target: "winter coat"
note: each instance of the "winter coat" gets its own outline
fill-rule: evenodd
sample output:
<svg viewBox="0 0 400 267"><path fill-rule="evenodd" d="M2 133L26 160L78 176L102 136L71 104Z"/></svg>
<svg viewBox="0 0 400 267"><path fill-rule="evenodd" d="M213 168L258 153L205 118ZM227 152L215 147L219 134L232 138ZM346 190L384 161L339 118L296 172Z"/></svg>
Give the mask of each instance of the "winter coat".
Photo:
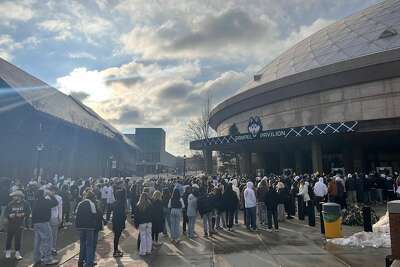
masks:
<svg viewBox="0 0 400 267"><path fill-rule="evenodd" d="M253 182L247 182L247 186L245 190L244 191L244 196L245 208L251 208L256 207L256 196L253 187L254 187Z"/></svg>
<svg viewBox="0 0 400 267"><path fill-rule="evenodd" d="M328 189L324 182L322 177L320 177L318 182L314 185L314 195L319 197L323 197L328 193Z"/></svg>
<svg viewBox="0 0 400 267"><path fill-rule="evenodd" d="M207 213L211 212L214 208L214 198L212 194L206 194L199 197L197 202L199 214L202 216Z"/></svg>
<svg viewBox="0 0 400 267"><path fill-rule="evenodd" d="M191 193L188 197L187 215L188 216L192 217L197 215L198 207L197 203L198 199L192 194Z"/></svg>
<svg viewBox="0 0 400 267"><path fill-rule="evenodd" d="M223 204L225 209L229 211L233 211L237 209L239 201L239 200L236 193L232 190L228 190L226 191L225 191L222 198L223 200Z"/></svg>
<svg viewBox="0 0 400 267"><path fill-rule="evenodd" d="M50 196L46 197L41 197L35 202L33 207L32 210L32 224L39 223L49 222L51 217L51 210L52 208L57 206L59 204L58 203L57 199L53 196Z"/></svg>
<svg viewBox="0 0 400 267"><path fill-rule="evenodd" d="M158 233L163 232L164 224L164 218L163 205L161 200L156 200L152 202L151 211L152 232L154 233Z"/></svg>
<svg viewBox="0 0 400 267"><path fill-rule="evenodd" d="M18 227L22 226L23 223L25 218L29 216L30 212L30 208L28 203L22 200L20 201L11 201L7 206L5 212L5 216L8 220L8 225L12 225Z"/></svg>
<svg viewBox="0 0 400 267"><path fill-rule="evenodd" d="M265 193L264 201L267 208L267 210L275 210L277 209L278 201L278 194L273 188L269 188Z"/></svg>
<svg viewBox="0 0 400 267"><path fill-rule="evenodd" d="M144 209L139 209L136 204L134 211L135 211L134 218L134 223L136 228L138 228L140 224L149 223L152 221L152 215L153 215L151 211L152 205Z"/></svg>
<svg viewBox="0 0 400 267"><path fill-rule="evenodd" d="M76 217L75 224L77 229L89 229L94 230L98 228L98 224L97 219L98 217L95 203L94 203L88 199L85 199L79 203L76 210Z"/></svg>
<svg viewBox="0 0 400 267"><path fill-rule="evenodd" d="M125 230L126 213L125 208L126 210L126 200L124 197L124 192L121 190L116 192L116 196L117 200L112 204L113 217L112 218L112 227L114 232L118 232L123 230L124 228Z"/></svg>

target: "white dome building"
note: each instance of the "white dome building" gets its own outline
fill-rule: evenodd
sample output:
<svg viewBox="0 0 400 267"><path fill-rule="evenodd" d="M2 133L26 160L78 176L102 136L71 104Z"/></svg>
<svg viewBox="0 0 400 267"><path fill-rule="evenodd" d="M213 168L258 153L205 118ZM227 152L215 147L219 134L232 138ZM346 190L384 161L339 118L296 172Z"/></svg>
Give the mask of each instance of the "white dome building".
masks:
<svg viewBox="0 0 400 267"><path fill-rule="evenodd" d="M214 139L191 142L191 149L209 151L233 151L242 154L242 173L251 174L257 169L278 173L287 168L303 172L322 171L329 172L334 168L343 168L347 171L376 171L378 167L387 167L387 171L400 170L400 142L398 137L400 126L400 0L389 0L373 6L332 24L298 43L278 57L254 75L253 79L242 88L240 92L216 106L212 112L210 124L217 132L219 137ZM234 124L241 134L230 135L229 130Z"/></svg>

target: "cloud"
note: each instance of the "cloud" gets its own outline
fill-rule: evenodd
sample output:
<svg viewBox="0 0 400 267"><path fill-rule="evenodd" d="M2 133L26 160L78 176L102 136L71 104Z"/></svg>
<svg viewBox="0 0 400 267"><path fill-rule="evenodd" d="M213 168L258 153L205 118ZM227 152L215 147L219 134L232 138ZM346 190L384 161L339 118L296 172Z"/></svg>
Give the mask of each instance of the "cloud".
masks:
<svg viewBox="0 0 400 267"><path fill-rule="evenodd" d="M121 109L118 119L111 120L113 121L111 122L121 125L130 125L136 123L141 123L142 115L140 110L132 106L126 106Z"/></svg>
<svg viewBox="0 0 400 267"><path fill-rule="evenodd" d="M235 58L244 56L252 56L256 50L252 49L262 44L265 45L268 41L273 39L277 35L276 25L266 17L253 17L241 9L229 9L215 15L209 14L198 20L189 24L183 21L169 20L159 26L136 26L128 33L121 36L120 40L123 49L126 53L139 54L145 58L156 58L154 59L167 58L177 59L184 58L198 58L219 57L224 58L231 57Z"/></svg>
<svg viewBox="0 0 400 267"><path fill-rule="evenodd" d="M176 82L168 83L161 88L160 89L158 96L160 100L165 101L178 101L186 98L187 96L193 88L191 82L187 81L178 81L180 82Z"/></svg>
<svg viewBox="0 0 400 267"><path fill-rule="evenodd" d="M12 53L17 49L22 48L22 44L14 41L14 40L11 36L6 34L2 34L1 36L0 34L0 56L5 59L7 60L11 60L13 57Z"/></svg>
<svg viewBox="0 0 400 267"><path fill-rule="evenodd" d="M98 102L106 100L112 97L112 92L107 87L104 81L104 77L100 71L94 70L88 70L85 68L75 68L69 75L58 78L56 86L59 90L67 94L70 94L74 92L86 93L88 96L87 101L91 101Z"/></svg>
<svg viewBox="0 0 400 267"><path fill-rule="evenodd" d="M78 101L83 101L89 97L90 95L84 92L79 92L73 91L69 93L71 94L70 95L74 98L80 100Z"/></svg>
<svg viewBox="0 0 400 267"><path fill-rule="evenodd" d="M93 55L87 52L70 52L69 54L68 52L68 57L74 59L87 59L96 60L96 56Z"/></svg>
<svg viewBox="0 0 400 267"><path fill-rule="evenodd" d="M73 34L72 33L72 27L70 22L66 20L56 19L52 19L50 20L46 20L39 23L38 24L39 28L56 34L54 39L64 41L68 39L72 38Z"/></svg>
<svg viewBox="0 0 400 267"><path fill-rule="evenodd" d="M9 24L13 21L27 21L31 20L34 15L34 12L32 6L32 2L30 1L6 1L0 3L0 21Z"/></svg>

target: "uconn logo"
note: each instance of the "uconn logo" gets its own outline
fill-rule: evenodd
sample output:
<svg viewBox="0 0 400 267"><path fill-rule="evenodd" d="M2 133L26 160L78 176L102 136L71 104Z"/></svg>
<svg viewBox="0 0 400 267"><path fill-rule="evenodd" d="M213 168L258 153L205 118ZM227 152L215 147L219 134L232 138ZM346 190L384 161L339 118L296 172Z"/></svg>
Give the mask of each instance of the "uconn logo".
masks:
<svg viewBox="0 0 400 267"><path fill-rule="evenodd" d="M248 125L248 131L251 135L254 138L258 137L260 133L262 130L262 124L260 118L257 116L253 117L250 117Z"/></svg>

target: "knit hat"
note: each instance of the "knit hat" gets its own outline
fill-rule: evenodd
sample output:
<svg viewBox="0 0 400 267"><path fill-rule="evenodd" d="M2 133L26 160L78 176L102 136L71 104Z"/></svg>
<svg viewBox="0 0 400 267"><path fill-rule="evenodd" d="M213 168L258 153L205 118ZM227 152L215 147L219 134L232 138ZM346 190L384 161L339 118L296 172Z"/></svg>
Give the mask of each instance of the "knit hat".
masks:
<svg viewBox="0 0 400 267"><path fill-rule="evenodd" d="M195 188L199 189L199 185L195 184L193 184L192 187Z"/></svg>
<svg viewBox="0 0 400 267"><path fill-rule="evenodd" d="M23 198L24 197L24 193L22 191L18 190L15 191L9 194L11 195L8 196L12 197L17 196Z"/></svg>

